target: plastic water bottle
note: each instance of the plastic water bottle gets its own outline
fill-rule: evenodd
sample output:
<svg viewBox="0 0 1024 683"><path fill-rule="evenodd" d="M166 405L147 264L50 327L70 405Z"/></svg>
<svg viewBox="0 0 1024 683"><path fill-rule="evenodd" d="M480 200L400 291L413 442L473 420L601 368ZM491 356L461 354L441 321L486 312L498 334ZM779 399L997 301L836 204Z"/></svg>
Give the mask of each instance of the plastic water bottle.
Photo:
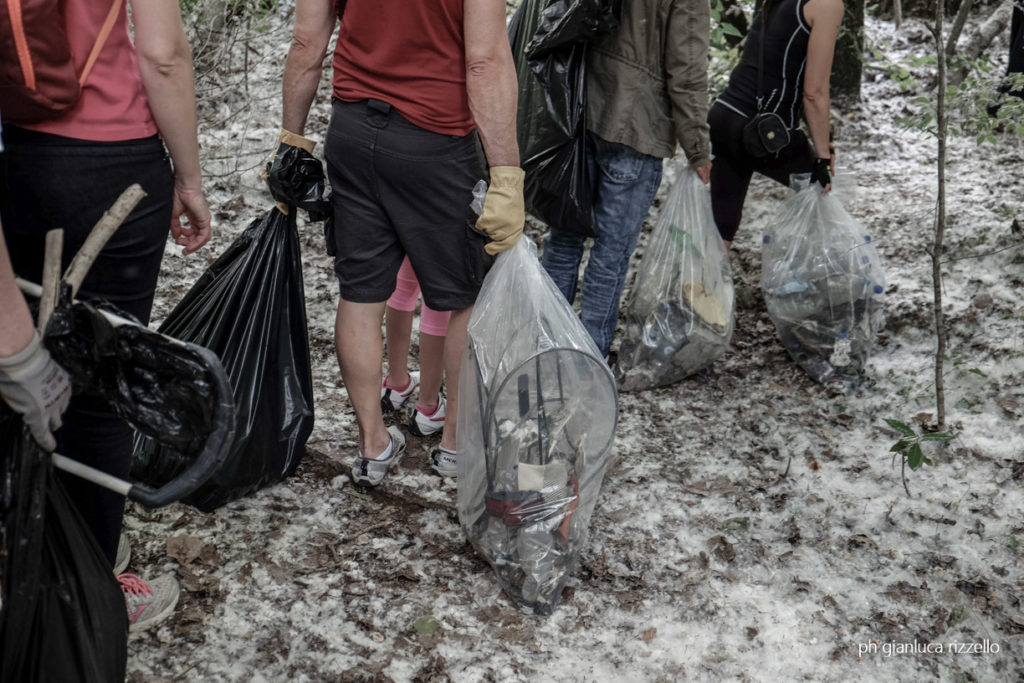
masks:
<svg viewBox="0 0 1024 683"><path fill-rule="evenodd" d="M830 364L835 368L844 368L850 365L851 359L850 355L851 349L851 342L848 337L846 330L841 330L838 337L835 341L833 347L833 351L829 359Z"/></svg>
<svg viewBox="0 0 1024 683"><path fill-rule="evenodd" d="M476 183L472 192L473 196L473 199L470 204L471 209L479 216L482 212L483 206L488 187L488 184L485 180L481 179Z"/></svg>
<svg viewBox="0 0 1024 683"><path fill-rule="evenodd" d="M660 378L671 368L673 356L687 343L686 329L688 322L686 317L675 303L660 302L644 326L642 341L648 352L649 366L654 378Z"/></svg>
<svg viewBox="0 0 1024 683"><path fill-rule="evenodd" d="M532 602L541 598L541 593L546 586L554 585L554 538L552 533L544 528L543 522L523 527L518 535L517 544L520 565L525 575L522 587L522 596L524 600Z"/></svg>

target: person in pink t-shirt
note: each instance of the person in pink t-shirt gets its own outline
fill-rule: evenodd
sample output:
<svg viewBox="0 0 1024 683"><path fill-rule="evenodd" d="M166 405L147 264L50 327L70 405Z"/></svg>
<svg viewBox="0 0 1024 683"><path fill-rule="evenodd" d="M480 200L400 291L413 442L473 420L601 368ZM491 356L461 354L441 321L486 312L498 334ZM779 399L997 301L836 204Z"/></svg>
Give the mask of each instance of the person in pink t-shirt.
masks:
<svg viewBox="0 0 1024 683"><path fill-rule="evenodd" d="M109 14L116 18L74 107L58 119L46 122L5 119L2 133L5 150L0 156L0 212L13 268L20 277L37 283L41 279L45 234L54 228L64 229L62 271L78 251L94 224L128 186L138 182L147 194L100 253L78 292L79 299L103 302L147 325L168 233L190 255L210 239L211 217L203 192L199 160L192 61L177 2L170 0L129 0L134 37L129 28L128 7L119 1L65 0L66 29L80 74ZM122 479L127 479L131 467L133 430L99 397L83 393L72 398L56 436L58 452ZM124 509L124 497L70 475L61 475L73 501L114 568ZM148 583L132 574L120 575L133 631L150 626L170 614L178 597L178 583L169 575Z"/></svg>

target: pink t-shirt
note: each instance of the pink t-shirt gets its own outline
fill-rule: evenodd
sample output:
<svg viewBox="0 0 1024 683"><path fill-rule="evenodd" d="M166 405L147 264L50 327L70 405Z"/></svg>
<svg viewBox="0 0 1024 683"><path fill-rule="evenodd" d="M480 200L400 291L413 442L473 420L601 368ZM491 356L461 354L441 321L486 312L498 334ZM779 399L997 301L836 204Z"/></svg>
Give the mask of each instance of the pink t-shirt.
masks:
<svg viewBox="0 0 1024 683"><path fill-rule="evenodd" d="M123 0L121 12L83 88L81 96L75 107L60 119L23 126L30 129L78 139L97 141L118 141L148 137L157 133L157 127L151 112L142 82L136 54L128 29L127 9ZM66 0L65 13L71 47L77 71L81 73L112 4L102 0Z"/></svg>

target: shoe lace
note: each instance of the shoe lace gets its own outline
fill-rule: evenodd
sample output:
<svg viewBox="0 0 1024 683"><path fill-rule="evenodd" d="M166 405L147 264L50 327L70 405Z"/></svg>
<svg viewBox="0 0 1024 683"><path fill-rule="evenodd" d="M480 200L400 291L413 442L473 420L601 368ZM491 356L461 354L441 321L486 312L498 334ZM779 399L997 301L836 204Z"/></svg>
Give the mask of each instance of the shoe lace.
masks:
<svg viewBox="0 0 1024 683"><path fill-rule="evenodd" d="M154 595L154 592L148 583L135 574L127 573L123 573L117 577L122 590L126 597L135 598Z"/></svg>

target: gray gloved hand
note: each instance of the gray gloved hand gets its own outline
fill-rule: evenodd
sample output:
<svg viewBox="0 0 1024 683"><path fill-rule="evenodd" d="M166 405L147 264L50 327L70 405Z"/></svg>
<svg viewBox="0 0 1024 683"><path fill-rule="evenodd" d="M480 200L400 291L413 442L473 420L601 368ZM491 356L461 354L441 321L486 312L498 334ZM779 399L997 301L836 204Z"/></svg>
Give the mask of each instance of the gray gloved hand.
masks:
<svg viewBox="0 0 1024 683"><path fill-rule="evenodd" d="M22 416L39 445L47 451L52 451L57 447L53 432L62 425L61 417L68 404L71 394L71 385L67 372L56 363L42 344L39 334L35 333L29 344L21 351L12 356L0 358L0 395L11 408Z"/></svg>

